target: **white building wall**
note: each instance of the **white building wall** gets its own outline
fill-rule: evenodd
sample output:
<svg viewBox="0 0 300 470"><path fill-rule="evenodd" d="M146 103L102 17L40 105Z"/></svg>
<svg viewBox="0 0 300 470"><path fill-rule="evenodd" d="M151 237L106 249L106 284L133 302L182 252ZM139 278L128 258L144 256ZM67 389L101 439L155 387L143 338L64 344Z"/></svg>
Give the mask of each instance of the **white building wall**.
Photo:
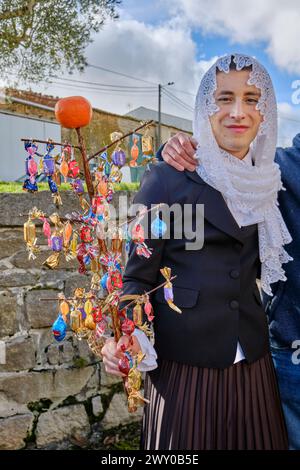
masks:
<svg viewBox="0 0 300 470"><path fill-rule="evenodd" d="M40 119L30 118L4 112L0 111L0 181L14 181L21 177L25 174L25 159L27 154L24 148L24 142L21 142L20 138L33 138L41 140L46 140L50 138L54 141L61 142L61 128L59 124L54 123ZM38 152L42 154L45 153L46 144L38 144Z"/></svg>

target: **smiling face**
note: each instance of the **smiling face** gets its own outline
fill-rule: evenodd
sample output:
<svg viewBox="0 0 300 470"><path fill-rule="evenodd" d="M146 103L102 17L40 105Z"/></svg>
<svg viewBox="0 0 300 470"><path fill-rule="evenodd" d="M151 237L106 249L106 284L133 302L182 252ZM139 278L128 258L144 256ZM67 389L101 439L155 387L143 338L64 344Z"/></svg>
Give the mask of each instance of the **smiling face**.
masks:
<svg viewBox="0 0 300 470"><path fill-rule="evenodd" d="M249 70L244 70L238 71L230 69L229 73L217 72L217 88L214 95L219 111L210 116L210 121L214 135L219 146L220 147L239 159L243 159L248 152L251 143L255 138L263 118L256 106L260 97L260 90L253 85L248 85L249 75Z"/></svg>

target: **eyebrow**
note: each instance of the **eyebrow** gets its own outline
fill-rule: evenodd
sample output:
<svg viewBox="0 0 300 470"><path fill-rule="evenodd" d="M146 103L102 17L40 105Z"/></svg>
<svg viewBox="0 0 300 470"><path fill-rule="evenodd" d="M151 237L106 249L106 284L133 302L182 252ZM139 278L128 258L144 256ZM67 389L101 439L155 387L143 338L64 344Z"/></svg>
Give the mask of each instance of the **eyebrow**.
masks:
<svg viewBox="0 0 300 470"><path fill-rule="evenodd" d="M218 95L232 95L230 96L234 95L234 92L227 90L222 90L218 92ZM254 96L259 97L262 95L258 92L256 92L250 91L245 93L246 96Z"/></svg>

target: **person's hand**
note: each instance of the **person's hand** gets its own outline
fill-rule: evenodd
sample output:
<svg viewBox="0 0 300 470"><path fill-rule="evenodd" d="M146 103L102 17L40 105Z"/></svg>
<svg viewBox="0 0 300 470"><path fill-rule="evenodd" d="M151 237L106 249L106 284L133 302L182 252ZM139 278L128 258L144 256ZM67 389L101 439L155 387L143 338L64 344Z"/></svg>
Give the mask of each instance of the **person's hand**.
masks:
<svg viewBox="0 0 300 470"><path fill-rule="evenodd" d="M162 151L162 156L165 162L172 166L178 170L183 171L186 169L190 171L195 171L197 166L197 162L194 157L198 145L196 140L192 137L182 132L179 132L168 140Z"/></svg>
<svg viewBox="0 0 300 470"><path fill-rule="evenodd" d="M120 371L118 365L120 360L123 356L125 351L128 350L131 354L135 355L141 350L139 342L135 336L133 335L130 337L124 334L119 340L117 344L113 338L109 338L106 342L101 351L106 372L120 377L125 377L127 376Z"/></svg>

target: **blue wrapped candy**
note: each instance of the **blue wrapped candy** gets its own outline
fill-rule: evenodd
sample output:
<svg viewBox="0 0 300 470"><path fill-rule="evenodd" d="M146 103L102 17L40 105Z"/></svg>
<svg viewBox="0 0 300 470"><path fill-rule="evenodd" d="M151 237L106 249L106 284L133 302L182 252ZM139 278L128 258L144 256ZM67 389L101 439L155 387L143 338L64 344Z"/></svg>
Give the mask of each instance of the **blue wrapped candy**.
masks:
<svg viewBox="0 0 300 470"><path fill-rule="evenodd" d="M167 229L167 227L166 223L157 216L154 220L151 225L151 229L152 235L153 233L155 237L160 238L164 235Z"/></svg>
<svg viewBox="0 0 300 470"><path fill-rule="evenodd" d="M38 191L38 187L36 182L32 183L28 177L24 182L23 185L23 190L25 190L30 192L34 192Z"/></svg>
<svg viewBox="0 0 300 470"><path fill-rule="evenodd" d="M52 330L55 340L59 342L63 340L64 339L66 335L67 325L63 318L61 314L60 313L52 326Z"/></svg>
<svg viewBox="0 0 300 470"><path fill-rule="evenodd" d="M85 265L89 265L91 261L91 259L89 255L87 255L83 258L85 259L83 260Z"/></svg>
<svg viewBox="0 0 300 470"><path fill-rule="evenodd" d="M107 160L104 166L104 172L105 176L109 176L111 172L111 166L109 162Z"/></svg>
<svg viewBox="0 0 300 470"><path fill-rule="evenodd" d="M52 180L51 176L48 176L48 182L49 188L52 193L57 193L58 191L58 189L56 183Z"/></svg>
<svg viewBox="0 0 300 470"><path fill-rule="evenodd" d="M106 272L102 277L100 281L100 284L103 289L107 289L107 288L108 272Z"/></svg>
<svg viewBox="0 0 300 470"><path fill-rule="evenodd" d="M115 264L115 268L120 272L122 273L122 268L119 262L116 262Z"/></svg>

